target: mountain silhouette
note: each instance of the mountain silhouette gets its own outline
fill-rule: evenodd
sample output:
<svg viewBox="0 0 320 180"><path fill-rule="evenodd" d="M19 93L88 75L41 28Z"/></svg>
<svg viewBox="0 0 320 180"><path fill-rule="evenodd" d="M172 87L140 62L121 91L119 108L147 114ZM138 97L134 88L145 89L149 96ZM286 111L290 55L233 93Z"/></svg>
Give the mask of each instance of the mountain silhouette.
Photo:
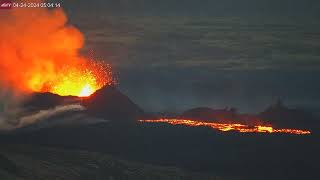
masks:
<svg viewBox="0 0 320 180"><path fill-rule="evenodd" d="M35 93L34 93L22 103L23 105L23 107L25 107L29 110L39 110L51 108L55 107L55 106L64 104L69 102L69 103L73 101L79 101L79 98L74 96L59 96L59 95L47 92L42 93L38 92L37 92Z"/></svg>
<svg viewBox="0 0 320 180"><path fill-rule="evenodd" d="M317 122L316 118L313 114L302 109L292 108L286 107L280 99L276 103L270 106L265 110L259 114L259 118L263 119L276 126L283 127L304 128L311 128L315 126Z"/></svg>
<svg viewBox="0 0 320 180"><path fill-rule="evenodd" d="M138 119L144 115L144 111L137 105L133 102L125 95L120 92L116 87L112 86L105 86L93 94L89 97L84 99L82 103L87 109L88 113L91 115L109 120L126 121L132 121Z"/></svg>
<svg viewBox="0 0 320 180"><path fill-rule="evenodd" d="M47 93L35 93L23 103L23 106L26 107L27 112L31 112L53 108L59 105L77 104L81 104L86 108L85 112L94 117L102 118L107 120L126 121L133 121L140 117L144 116L144 111L127 97L127 96L121 93L116 87L112 86L105 86L97 91L89 97L83 98L72 96L61 96L54 94L46 92Z"/></svg>

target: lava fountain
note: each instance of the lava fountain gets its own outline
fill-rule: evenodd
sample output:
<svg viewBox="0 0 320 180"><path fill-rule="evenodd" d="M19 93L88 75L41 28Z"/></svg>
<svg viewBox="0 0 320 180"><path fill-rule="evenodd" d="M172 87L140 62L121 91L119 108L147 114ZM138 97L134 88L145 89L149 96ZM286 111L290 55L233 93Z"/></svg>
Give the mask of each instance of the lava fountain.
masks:
<svg viewBox="0 0 320 180"><path fill-rule="evenodd" d="M197 127L198 126L203 126L212 128L221 131L225 132L230 131L234 131L242 133L282 133L291 134L304 135L311 134L311 132L307 130L291 129L275 129L271 126L262 126L258 125L254 126L250 126L242 124L234 123L219 123L200 121L193 120L179 119L156 119L154 120L139 120L139 122L144 123L167 123L173 125L181 125Z"/></svg>
<svg viewBox="0 0 320 180"><path fill-rule="evenodd" d="M79 50L84 46L84 39L82 33L75 27L70 25L62 8L12 8L11 10L0 14L1 21L0 26L0 82L4 87L8 87L17 93L24 92L49 92L64 96L70 95L77 96L89 96L98 89L106 85L109 85L114 83L110 66L102 61L97 61L81 56ZM31 2L43 2L40 0L34 0Z"/></svg>
<svg viewBox="0 0 320 180"><path fill-rule="evenodd" d="M102 87L107 85L111 85L115 83L113 79L111 68L108 64L100 63L92 61L89 61L85 64L73 67L66 67L61 69L55 76L51 81L39 85L35 82L31 81L31 86L34 91L47 92L51 92L63 96L73 95L74 96L85 97L89 96Z"/></svg>

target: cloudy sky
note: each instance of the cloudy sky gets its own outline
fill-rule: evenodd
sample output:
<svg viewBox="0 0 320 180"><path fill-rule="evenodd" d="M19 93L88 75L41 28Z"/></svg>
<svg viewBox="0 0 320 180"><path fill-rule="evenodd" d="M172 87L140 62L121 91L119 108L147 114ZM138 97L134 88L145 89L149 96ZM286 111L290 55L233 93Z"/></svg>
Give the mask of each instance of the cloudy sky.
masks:
<svg viewBox="0 0 320 180"><path fill-rule="evenodd" d="M172 110L181 110L196 106L209 106L214 107L235 106L244 111L259 111L279 97L284 99L290 105L317 108L320 98L318 94L320 87L315 83L320 76L320 24L318 20L320 16L320 2L313 0L218 0L102 0L87 1L81 0L77 2L67 1L63 3L71 23L77 26L85 35L86 43L83 53L93 52L96 58L110 62L119 76L121 89L144 108L151 111Z"/></svg>

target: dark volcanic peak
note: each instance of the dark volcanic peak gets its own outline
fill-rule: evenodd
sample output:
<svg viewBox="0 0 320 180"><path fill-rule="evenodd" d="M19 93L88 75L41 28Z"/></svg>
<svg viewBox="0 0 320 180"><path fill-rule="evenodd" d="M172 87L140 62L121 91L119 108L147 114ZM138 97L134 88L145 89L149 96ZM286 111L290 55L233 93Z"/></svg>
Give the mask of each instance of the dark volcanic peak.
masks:
<svg viewBox="0 0 320 180"><path fill-rule="evenodd" d="M144 115L144 111L133 102L125 95L120 92L115 86L105 86L97 91L89 97L83 98L72 96L60 96L55 94L49 93L34 93L22 104L24 108L25 106L27 112L35 112L41 110L53 109L54 108L61 105L80 104L84 106L87 110L86 112L90 115L96 117L103 118L109 120L115 120L119 121L126 120L134 120Z"/></svg>
<svg viewBox="0 0 320 180"><path fill-rule="evenodd" d="M277 102L269 107L264 111L259 114L260 118L265 120L277 126L284 127L292 127L309 128L317 126L317 128L319 124L316 119L317 119L313 114L308 112L301 109L293 108L286 107L282 102L283 101L279 100Z"/></svg>
<svg viewBox="0 0 320 180"><path fill-rule="evenodd" d="M83 100L82 104L86 107L88 111L91 115L99 117L110 120L125 121L129 121L138 119L144 115L144 111L137 105L133 102L125 95L120 92L116 87L112 86L105 86L97 91L89 97Z"/></svg>

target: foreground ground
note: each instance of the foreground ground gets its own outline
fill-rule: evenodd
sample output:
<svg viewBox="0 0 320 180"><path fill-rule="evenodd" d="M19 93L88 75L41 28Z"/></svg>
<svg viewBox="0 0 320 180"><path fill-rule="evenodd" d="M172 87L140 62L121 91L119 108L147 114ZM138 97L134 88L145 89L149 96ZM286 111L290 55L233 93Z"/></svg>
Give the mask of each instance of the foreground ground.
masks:
<svg viewBox="0 0 320 180"><path fill-rule="evenodd" d="M318 169L320 158L319 133L315 132L311 135L302 136L281 134L243 134L234 132L226 133L215 131L209 128L197 127L172 126L165 124L142 124L122 125L110 123L89 125L80 125L46 128L35 131L28 131L0 136L0 166L1 180L18 178L27 179L107 179L119 180L126 179L150 180L155 179L193 180L222 179L268 180L319 179Z"/></svg>
<svg viewBox="0 0 320 180"><path fill-rule="evenodd" d="M131 162L100 153L84 151L68 150L53 148L31 146L29 145L7 145L1 148L0 153L0 180L40 180L44 179L49 180L53 179L58 180L102 179L113 180L123 180L127 179L134 180L154 180L162 179L175 180L195 180L202 179L206 180L221 179L235 179L233 178L222 177L197 173L190 173L174 167L163 167Z"/></svg>

